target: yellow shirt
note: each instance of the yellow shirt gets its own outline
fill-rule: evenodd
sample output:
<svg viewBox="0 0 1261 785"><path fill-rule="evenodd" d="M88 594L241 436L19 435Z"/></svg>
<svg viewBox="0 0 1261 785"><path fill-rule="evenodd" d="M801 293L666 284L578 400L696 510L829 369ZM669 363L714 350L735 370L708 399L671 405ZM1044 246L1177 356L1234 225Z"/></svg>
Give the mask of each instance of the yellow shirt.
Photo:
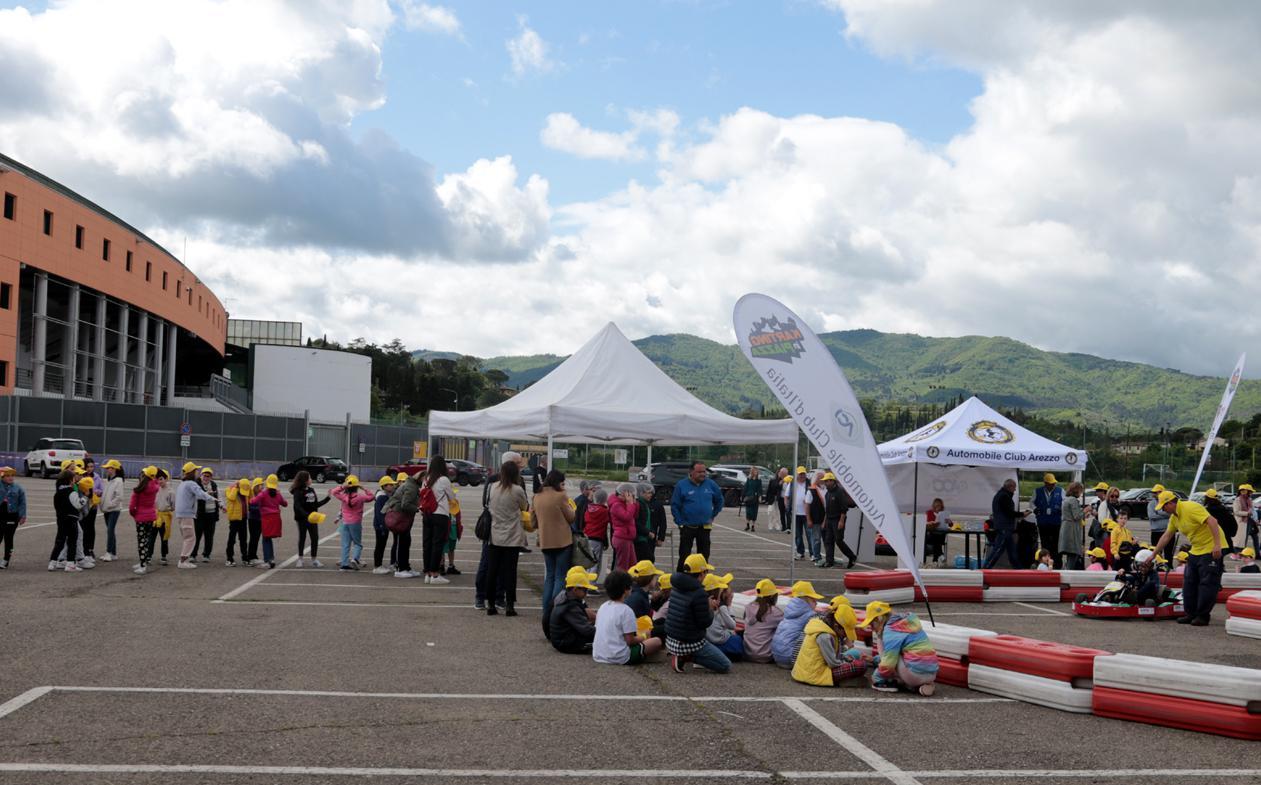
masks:
<svg viewBox="0 0 1261 785"><path fill-rule="evenodd" d="M1210 553L1216 544L1213 532L1207 524L1207 520L1211 517L1203 506L1197 503L1189 501L1179 501L1170 519L1169 528L1187 537L1191 545L1191 555L1202 555Z"/></svg>
<svg viewBox="0 0 1261 785"><path fill-rule="evenodd" d="M1111 555L1115 558L1119 556L1120 552L1120 546L1125 542L1135 543L1136 541L1133 535L1127 527L1123 527L1118 524L1110 531L1110 543Z"/></svg>

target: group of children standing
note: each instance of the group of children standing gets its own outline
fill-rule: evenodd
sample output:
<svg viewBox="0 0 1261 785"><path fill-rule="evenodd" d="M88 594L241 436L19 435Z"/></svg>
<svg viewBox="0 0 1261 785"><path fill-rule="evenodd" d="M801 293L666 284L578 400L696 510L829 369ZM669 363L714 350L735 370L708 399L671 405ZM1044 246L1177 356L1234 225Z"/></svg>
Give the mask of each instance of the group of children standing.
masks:
<svg viewBox="0 0 1261 785"><path fill-rule="evenodd" d="M683 673L687 665L718 673L728 673L734 661L773 663L790 670L795 681L818 686L837 686L870 676L873 688L884 691L907 689L932 696L938 663L935 653L915 614L893 614L890 605L879 600L868 604L861 625L846 596L836 596L825 607L818 604L822 598L808 581L795 582L784 608L778 607L782 592L769 578L757 581L754 601L744 606L740 621L733 612L732 574L718 575L702 554L688 555L680 572L667 574L645 559L625 570L613 569L602 585L607 599L596 612L587 606L587 598L597 591L596 576L580 566L567 571L564 590L554 598L549 622L551 646L563 653L590 655L596 663L637 665L664 649L674 672ZM873 653L858 648L858 627L872 628Z"/></svg>

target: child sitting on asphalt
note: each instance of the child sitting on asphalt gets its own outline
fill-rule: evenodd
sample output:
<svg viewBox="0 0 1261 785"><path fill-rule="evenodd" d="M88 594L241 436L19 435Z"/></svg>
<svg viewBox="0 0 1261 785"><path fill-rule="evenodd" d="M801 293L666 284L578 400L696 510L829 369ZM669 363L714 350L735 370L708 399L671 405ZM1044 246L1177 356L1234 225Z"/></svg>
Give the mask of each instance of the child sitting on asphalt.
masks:
<svg viewBox="0 0 1261 785"><path fill-rule="evenodd" d="M601 605L596 617L592 654L594 662L609 664L640 664L662 647L661 641L639 632L636 616L629 606L623 601L633 582L629 574L624 571L614 570L605 579L604 588L608 601ZM587 581L588 591L591 584Z"/></svg>
<svg viewBox="0 0 1261 785"><path fill-rule="evenodd" d="M868 661L851 648L853 641L846 638L845 623L842 617L847 611L849 616L853 616L852 608L847 605L839 605L832 612L812 617L806 625L803 643L792 669L792 676L794 680L804 684L829 687L853 683L864 676L868 668Z"/></svg>
<svg viewBox="0 0 1261 785"><path fill-rule="evenodd" d="M936 677L939 667L937 656L916 615L912 613L894 615L888 603L876 599L866 606L863 626L871 627L873 635L873 646L879 654L878 666L872 681L873 689L884 692L896 692L901 686L928 698L934 694Z"/></svg>
<svg viewBox="0 0 1261 785"><path fill-rule="evenodd" d="M743 640L736 632L736 623L730 611L733 595L730 585L734 576L730 573L723 576L717 576L711 573L705 576L703 586L712 602L716 600L717 604L714 610L713 619L706 633L706 639L720 649L733 662L742 659L744 654Z"/></svg>
<svg viewBox="0 0 1261 785"><path fill-rule="evenodd" d="M668 614L669 602L672 590L671 575L665 574L659 577L657 583L658 590L651 596L651 605L654 622L663 622Z"/></svg>
<svg viewBox="0 0 1261 785"><path fill-rule="evenodd" d="M684 570L671 575L672 592L666 622L666 648L670 655L671 668L677 673L684 673L683 666L690 661L713 672L724 673L730 671L730 659L705 637L717 607L717 601L706 593L702 581L713 568L701 553L693 553L684 560Z"/></svg>
<svg viewBox="0 0 1261 785"><path fill-rule="evenodd" d="M1261 572L1261 568L1256 563L1256 552L1252 545L1241 550L1239 555L1241 560L1242 565L1238 571L1241 573L1256 573Z"/></svg>
<svg viewBox="0 0 1261 785"><path fill-rule="evenodd" d="M1086 569L1089 571L1101 571L1105 570L1106 562L1106 553L1102 547L1096 547L1089 550L1086 555L1090 558L1090 562Z"/></svg>
<svg viewBox="0 0 1261 785"><path fill-rule="evenodd" d="M1037 571L1050 571L1054 569L1054 564L1053 559L1049 551L1045 549L1039 549L1035 555L1035 562Z"/></svg>
<svg viewBox="0 0 1261 785"><path fill-rule="evenodd" d="M816 613L816 602L824 598L815 591L810 581L798 581L791 587L791 597L785 605L783 618L773 635L772 652L774 662L782 668L792 669L804 637L804 627Z"/></svg>
<svg viewBox="0 0 1261 785"><path fill-rule="evenodd" d="M588 593L594 586L595 575L587 572L582 566L575 566L568 571L565 580L565 592L553 605L549 621L550 641L554 648L562 653L581 654L591 654L596 633L596 613L588 608L585 601Z"/></svg>
<svg viewBox="0 0 1261 785"><path fill-rule="evenodd" d="M632 566L628 572L634 582L625 601L637 617L652 616L652 602L650 594L654 582L665 573L657 568L651 561L641 560Z"/></svg>
<svg viewBox="0 0 1261 785"><path fill-rule="evenodd" d="M745 626L743 636L745 658L751 662L768 663L773 661L771 647L775 632L784 617L783 610L778 607L779 589L771 579L763 578L755 585L756 601L744 607L744 618Z"/></svg>

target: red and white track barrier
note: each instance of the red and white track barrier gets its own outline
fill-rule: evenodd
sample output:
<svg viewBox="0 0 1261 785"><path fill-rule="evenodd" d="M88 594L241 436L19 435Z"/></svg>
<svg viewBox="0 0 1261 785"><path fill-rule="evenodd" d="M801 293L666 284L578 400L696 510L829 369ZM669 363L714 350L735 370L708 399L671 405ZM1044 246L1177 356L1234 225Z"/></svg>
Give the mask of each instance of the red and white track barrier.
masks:
<svg viewBox="0 0 1261 785"><path fill-rule="evenodd" d="M968 664L968 686L972 689L1074 713L1090 713L1095 659L1112 656L1109 652L1009 635L973 636L969 641Z"/></svg>
<svg viewBox="0 0 1261 785"><path fill-rule="evenodd" d="M1261 639L1261 591L1247 590L1235 594L1227 599L1226 605L1228 616L1226 623L1226 632L1231 635Z"/></svg>

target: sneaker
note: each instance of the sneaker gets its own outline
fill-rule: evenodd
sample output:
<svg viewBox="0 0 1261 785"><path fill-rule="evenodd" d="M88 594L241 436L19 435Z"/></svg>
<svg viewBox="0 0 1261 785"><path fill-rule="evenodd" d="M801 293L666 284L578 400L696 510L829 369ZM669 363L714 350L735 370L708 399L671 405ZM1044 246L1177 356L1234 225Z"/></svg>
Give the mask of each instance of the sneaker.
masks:
<svg viewBox="0 0 1261 785"><path fill-rule="evenodd" d="M798 553L794 555L794 560L799 560L797 561L803 560L805 559L805 555L800 553Z"/></svg>
<svg viewBox="0 0 1261 785"><path fill-rule="evenodd" d="M271 569L269 563L260 561L255 566L260 569Z"/></svg>
<svg viewBox="0 0 1261 785"><path fill-rule="evenodd" d="M423 583L427 584L431 583L432 578L433 577L427 574L424 574L424 578Z"/></svg>
<svg viewBox="0 0 1261 785"><path fill-rule="evenodd" d="M358 559L352 559L350 563L353 568L357 570L362 569L365 565Z"/></svg>
<svg viewBox="0 0 1261 785"><path fill-rule="evenodd" d="M164 556L160 558L160 562L161 566L168 566L169 562L167 557Z"/></svg>
<svg viewBox="0 0 1261 785"><path fill-rule="evenodd" d="M856 558L849 558L847 563L846 568L847 569L853 568L856 562Z"/></svg>
<svg viewBox="0 0 1261 785"><path fill-rule="evenodd" d="M933 683L921 685L918 689L919 694L924 697L932 697L935 692L935 685Z"/></svg>
<svg viewBox="0 0 1261 785"><path fill-rule="evenodd" d="M7 559L0 559L0 569L7 569L9 563Z"/></svg>
<svg viewBox="0 0 1261 785"><path fill-rule="evenodd" d="M451 583L447 578L440 576L432 576L428 582L436 585L443 584L443 585Z"/></svg>
<svg viewBox="0 0 1261 785"><path fill-rule="evenodd" d="M381 566L373 569L372 573L376 575L383 575L391 573L395 571L389 567L385 566Z"/></svg>
<svg viewBox="0 0 1261 785"><path fill-rule="evenodd" d="M208 563L211 561L209 557L203 555L200 560L203 563Z"/></svg>
<svg viewBox="0 0 1261 785"><path fill-rule="evenodd" d="M312 559L311 566L315 568L320 568L324 565L317 559Z"/></svg>
<svg viewBox="0 0 1261 785"><path fill-rule="evenodd" d="M94 560L90 557L83 557L85 558L77 562L77 566L82 570L93 569L96 565Z"/></svg>
<svg viewBox="0 0 1261 785"><path fill-rule="evenodd" d="M888 685L877 685L873 684L873 688L875 691L887 693L895 693L899 690L896 686Z"/></svg>
<svg viewBox="0 0 1261 785"><path fill-rule="evenodd" d="M486 604L484 600L475 600L474 608L478 610L485 610Z"/></svg>
<svg viewBox="0 0 1261 785"><path fill-rule="evenodd" d="M303 559L300 558L295 561L294 567L299 568L303 568L304 564Z"/></svg>
<svg viewBox="0 0 1261 785"><path fill-rule="evenodd" d="M1193 619L1190 623L1191 626L1208 626L1210 623L1210 618L1206 616L1198 616Z"/></svg>
<svg viewBox="0 0 1261 785"><path fill-rule="evenodd" d="M1195 621L1195 617L1188 615L1180 617L1176 620L1178 624L1191 624Z"/></svg>
<svg viewBox="0 0 1261 785"><path fill-rule="evenodd" d="M405 570L403 571L397 571L394 573L394 577L399 578L414 578L418 577L422 574L414 570Z"/></svg>
<svg viewBox="0 0 1261 785"><path fill-rule="evenodd" d="M64 569L65 572L80 572L84 570L80 567L73 562L66 562Z"/></svg>
<svg viewBox="0 0 1261 785"><path fill-rule="evenodd" d="M118 557L114 554L108 552L103 554L100 561L108 562L115 561Z"/></svg>
<svg viewBox="0 0 1261 785"><path fill-rule="evenodd" d="M191 559L187 560L182 560L177 564L178 568L183 569L193 569L197 568L197 564Z"/></svg>
<svg viewBox="0 0 1261 785"><path fill-rule="evenodd" d="M827 568L829 565L824 561L822 559L813 561L813 565L817 568Z"/></svg>
<svg viewBox="0 0 1261 785"><path fill-rule="evenodd" d="M133 570L134 573L138 575L143 575L147 573L147 567L143 565L137 565Z"/></svg>
<svg viewBox="0 0 1261 785"><path fill-rule="evenodd" d="M50 561L48 565L48 571L55 571L59 569L64 569L64 563L60 563L56 561Z"/></svg>
<svg viewBox="0 0 1261 785"><path fill-rule="evenodd" d="M680 674L684 673L683 662L679 656L671 654L669 659L671 670L676 673Z"/></svg>
<svg viewBox="0 0 1261 785"><path fill-rule="evenodd" d="M225 566L228 567L233 567L237 566L237 563L233 560L226 560L225 562Z"/></svg>
<svg viewBox="0 0 1261 785"><path fill-rule="evenodd" d="M453 566L447 567L447 569L445 574L449 576L453 575L457 576L463 574L458 569Z"/></svg>
<svg viewBox="0 0 1261 785"><path fill-rule="evenodd" d="M276 568L276 564L273 562L267 562L266 565L266 569L271 570Z"/></svg>
<svg viewBox="0 0 1261 785"><path fill-rule="evenodd" d="M340 565L339 568L340 571L355 571L355 568L348 564Z"/></svg>

